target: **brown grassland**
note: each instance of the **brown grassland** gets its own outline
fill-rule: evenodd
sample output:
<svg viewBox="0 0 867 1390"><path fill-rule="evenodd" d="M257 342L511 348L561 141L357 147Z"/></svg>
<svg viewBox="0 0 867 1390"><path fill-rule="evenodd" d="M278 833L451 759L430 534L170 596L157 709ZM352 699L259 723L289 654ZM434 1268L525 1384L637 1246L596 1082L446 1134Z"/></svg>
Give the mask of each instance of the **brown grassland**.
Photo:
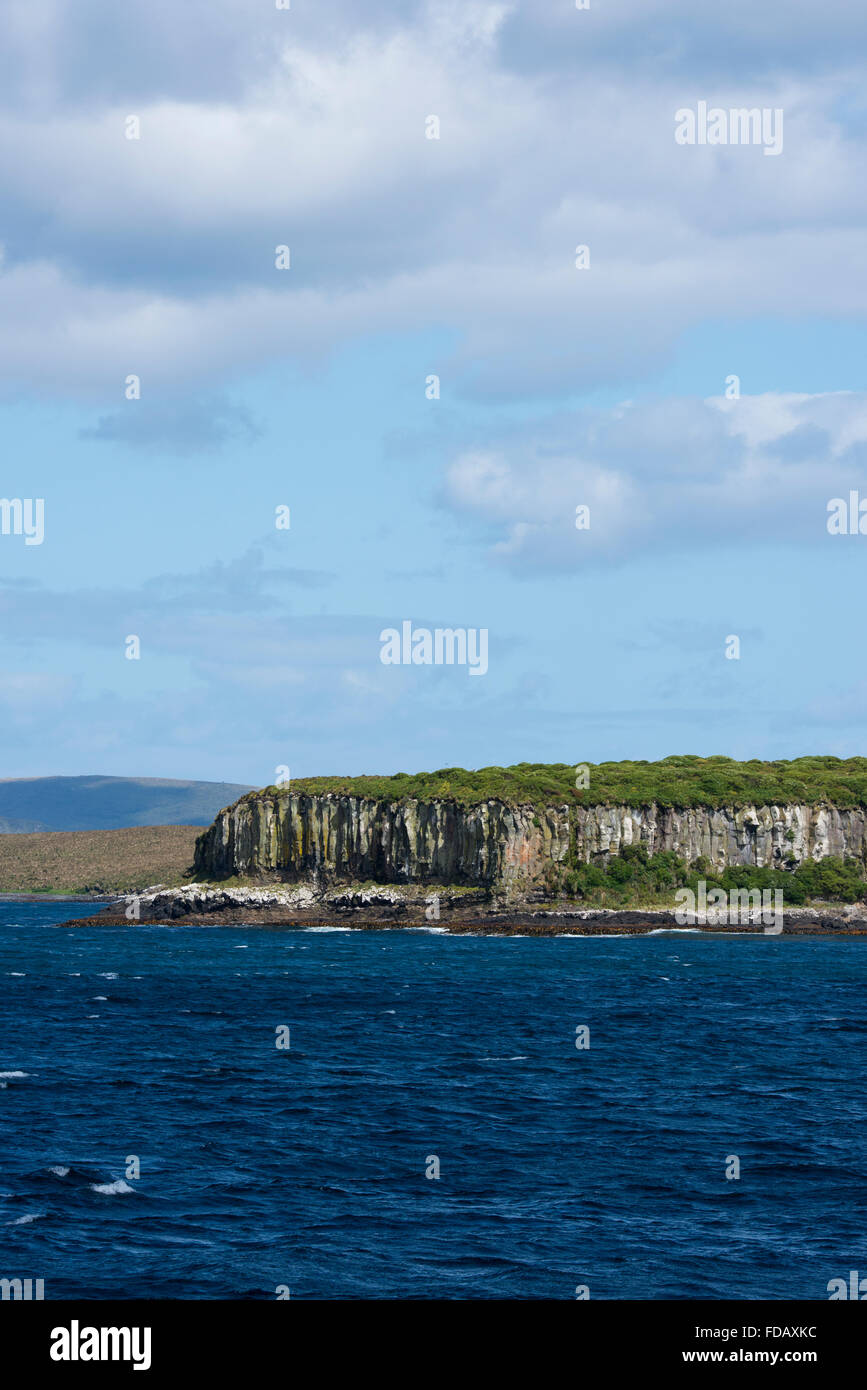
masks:
<svg viewBox="0 0 867 1390"><path fill-rule="evenodd" d="M195 838L202 833L202 827L169 825L86 831L0 834L0 893L39 893L132 892L158 884L174 886L183 882L193 860Z"/></svg>

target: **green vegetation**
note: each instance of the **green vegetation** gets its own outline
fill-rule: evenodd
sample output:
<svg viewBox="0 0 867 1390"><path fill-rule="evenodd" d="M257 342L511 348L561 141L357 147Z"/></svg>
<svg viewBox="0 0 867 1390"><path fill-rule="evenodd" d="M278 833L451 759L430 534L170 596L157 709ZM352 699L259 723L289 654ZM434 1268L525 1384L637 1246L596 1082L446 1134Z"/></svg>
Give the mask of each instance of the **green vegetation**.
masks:
<svg viewBox="0 0 867 1390"><path fill-rule="evenodd" d="M856 902L867 898L867 885L856 860L827 857L817 862L810 860L803 862L793 871L745 866L730 867L716 874L707 860L698 859L691 867L670 850L649 856L645 845L623 846L619 855L604 863L579 863L565 869L552 865L549 880L550 892L585 901L588 905L614 907L646 906L663 902L670 904L677 889L685 886L697 892L699 880L704 880L708 888L719 887L728 892L734 889L782 889L785 906L797 906L812 901Z"/></svg>
<svg viewBox="0 0 867 1390"><path fill-rule="evenodd" d="M789 761L765 762L754 760L740 762L724 756L700 757L679 754L656 762L612 762L589 765L589 787L577 791L574 764L520 764L510 767L488 767L473 771L453 767L412 775L304 778L292 781L291 792L314 794L349 794L378 800L421 799L448 799L468 806L492 799L531 806L615 804L685 808L696 806L735 807L751 804L831 803L843 809L867 804L867 758L805 757ZM267 791L286 794L287 787L270 787Z"/></svg>
<svg viewBox="0 0 867 1390"><path fill-rule="evenodd" d="M184 882L193 859L194 844L201 827L167 825L106 830L0 835L0 892L76 894L91 892L117 893L138 891L154 885L177 886Z"/></svg>

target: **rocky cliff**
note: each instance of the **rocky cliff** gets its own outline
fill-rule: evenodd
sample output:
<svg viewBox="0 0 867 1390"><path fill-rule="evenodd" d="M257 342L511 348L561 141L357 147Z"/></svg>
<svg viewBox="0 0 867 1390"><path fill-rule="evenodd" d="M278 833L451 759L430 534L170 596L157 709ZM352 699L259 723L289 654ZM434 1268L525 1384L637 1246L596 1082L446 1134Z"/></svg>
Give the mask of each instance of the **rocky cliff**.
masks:
<svg viewBox="0 0 867 1390"><path fill-rule="evenodd" d="M792 868L804 859L851 855L867 864L867 808L842 809L830 804L675 809L650 806L514 806L494 800L471 806L447 800L380 800L341 794L314 795L272 789L246 797L222 812L196 843L195 871L198 878L222 880L237 875L251 878L326 883L339 881L467 885L520 889L543 881L552 864L616 855L624 845L644 844L651 855L669 849L690 863L703 855L716 870L735 864Z"/></svg>

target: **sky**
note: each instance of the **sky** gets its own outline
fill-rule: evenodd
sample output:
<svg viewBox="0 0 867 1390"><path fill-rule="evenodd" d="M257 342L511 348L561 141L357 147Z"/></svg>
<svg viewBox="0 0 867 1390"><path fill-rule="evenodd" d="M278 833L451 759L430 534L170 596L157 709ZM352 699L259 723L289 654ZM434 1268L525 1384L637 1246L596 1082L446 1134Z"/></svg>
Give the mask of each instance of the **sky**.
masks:
<svg viewBox="0 0 867 1390"><path fill-rule="evenodd" d="M737 0L705 7L688 0L537 0L523 4L324 0L126 0L6 0L0 15L0 408L4 498L44 503L42 542L0 517L0 776L125 775L270 783L284 766L297 776L723 753L737 758L866 753L867 649L861 630L867 535L829 532L829 502L867 494L867 278L864 271L867 11L848 0ZM487 670L463 664L384 664L382 633L407 624L487 633ZM677 112L707 110L780 113L781 149L763 140L679 143Z"/></svg>

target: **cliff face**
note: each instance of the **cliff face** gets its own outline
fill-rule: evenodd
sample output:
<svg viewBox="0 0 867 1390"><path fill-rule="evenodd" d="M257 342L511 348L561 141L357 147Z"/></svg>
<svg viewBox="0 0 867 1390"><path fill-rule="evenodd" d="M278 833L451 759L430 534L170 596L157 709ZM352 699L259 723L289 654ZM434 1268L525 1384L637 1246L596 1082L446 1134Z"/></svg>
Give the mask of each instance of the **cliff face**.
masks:
<svg viewBox="0 0 867 1390"><path fill-rule="evenodd" d="M314 796L281 791L262 793L221 812L196 845L195 871L198 877L224 879L235 875L296 880L455 884L522 888L542 880L549 865L567 860L571 844L578 859L617 854L623 845L643 843L651 854L670 849L689 862L704 855L717 870L734 863L781 868L786 860L852 855L867 863L867 808L798 805L682 810L612 806L513 807L494 800L472 807L441 800L386 802L339 794Z"/></svg>
<svg viewBox="0 0 867 1390"><path fill-rule="evenodd" d="M716 869L739 864L781 868L788 859L799 863L806 859L853 855L863 862L867 856L867 808L841 810L833 806L789 805L710 809L700 807L681 811L670 809L614 807L579 808L574 812L580 856L587 859L599 853L617 853L623 844L644 843L650 854L671 849L689 863L704 855Z"/></svg>
<svg viewBox="0 0 867 1390"><path fill-rule="evenodd" d="M321 878L394 883L427 882L474 885L537 878L551 861L562 859L569 849L569 823L566 808L537 812L493 802L469 808L445 801L388 803L349 796L263 793L221 813L196 846L196 875L217 878L239 875L275 874L288 879L317 875Z"/></svg>

